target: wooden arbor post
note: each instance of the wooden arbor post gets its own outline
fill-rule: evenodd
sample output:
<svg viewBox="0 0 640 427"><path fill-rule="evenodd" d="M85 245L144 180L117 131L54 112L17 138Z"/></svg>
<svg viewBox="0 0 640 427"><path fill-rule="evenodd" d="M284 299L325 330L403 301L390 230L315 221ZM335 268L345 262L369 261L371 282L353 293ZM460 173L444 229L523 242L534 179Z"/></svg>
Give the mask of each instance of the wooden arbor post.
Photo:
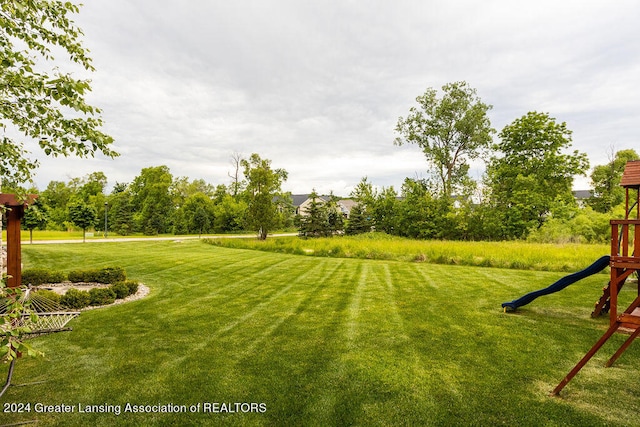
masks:
<svg viewBox="0 0 640 427"><path fill-rule="evenodd" d="M23 216L25 207L34 201L37 196L33 195L29 195L26 201L21 201L13 194L0 194L0 205L6 208L6 215L7 223L6 227L7 235L7 287L12 288L21 286L21 245L20 232L21 228L20 224Z"/></svg>
<svg viewBox="0 0 640 427"><path fill-rule="evenodd" d="M607 367L611 366L640 334L640 287L637 296L631 304L622 313L618 315L618 294L626 279L634 273L640 272L640 161L628 161L621 180L621 186L625 188L626 200L625 220L611 220L611 244L609 298L610 304L610 326L604 334L558 385L553 391L552 395L557 395L608 340L611 336L621 328L632 331L630 336L606 363Z"/></svg>

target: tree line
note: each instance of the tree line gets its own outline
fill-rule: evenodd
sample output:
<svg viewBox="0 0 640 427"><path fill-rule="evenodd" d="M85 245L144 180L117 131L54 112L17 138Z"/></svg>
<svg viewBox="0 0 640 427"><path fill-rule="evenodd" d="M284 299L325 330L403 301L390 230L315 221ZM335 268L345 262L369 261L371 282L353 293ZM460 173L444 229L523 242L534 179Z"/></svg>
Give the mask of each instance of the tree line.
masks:
<svg viewBox="0 0 640 427"><path fill-rule="evenodd" d="M174 177L167 166L144 167L130 183L116 183L110 193L106 194L107 178L102 171L67 181L51 181L45 190L3 187L3 191L38 192L39 196L35 205L26 211L23 226L27 229L67 230L75 227L126 236L132 234L199 234L255 231L263 240L274 229L297 229L302 237L332 236L338 234L354 235L374 230L400 236L422 239L482 240L528 239L543 242L604 242L608 239L610 217L624 217L624 193L619 183L627 161L640 159L634 149L609 153L609 163L594 167L591 173L591 196L578 204L571 190L571 173L575 170L561 153L546 146L546 150L538 150L539 155L521 150L505 153L489 164L483 187L470 186L471 192L448 195L427 178L406 178L398 193L393 187L377 187L366 177L362 178L349 196L355 203L347 217L339 207L339 198L332 195L323 197L312 191L306 213L296 216L290 194L280 189L287 176L286 170L271 168L271 162L253 153L247 160L235 154L233 158L238 171L230 184L213 185L201 179L191 180L187 177Z"/></svg>
<svg viewBox="0 0 640 427"><path fill-rule="evenodd" d="M129 183L116 183L109 194L105 194L108 179L103 172L95 172L80 178L74 178L67 182L52 180L44 190L18 188L5 184L2 191L23 193L33 192L40 193L36 203L26 210L23 225L26 229L67 230L74 226L83 230L92 229L125 236L135 233L150 235L171 233L178 234L226 233L255 230L263 240L271 230L292 227L290 197L281 191L282 182L286 179L286 170L272 168L270 160L260 158L259 154L253 154L247 159L236 158L238 168L242 168L245 178L228 185L212 185L200 179L191 180L187 177L174 177L166 165L145 168Z"/></svg>

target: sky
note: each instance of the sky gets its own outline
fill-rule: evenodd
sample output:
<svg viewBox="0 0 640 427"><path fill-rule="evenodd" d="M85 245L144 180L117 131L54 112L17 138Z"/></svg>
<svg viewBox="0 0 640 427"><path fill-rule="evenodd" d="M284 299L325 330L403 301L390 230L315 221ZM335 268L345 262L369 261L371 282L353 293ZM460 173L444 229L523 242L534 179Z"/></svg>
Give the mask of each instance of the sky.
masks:
<svg viewBox="0 0 640 427"><path fill-rule="evenodd" d="M405 177L426 177L429 166L417 145L394 146L396 124L428 88L439 89L449 82L466 81L484 102L493 106L489 116L496 131L530 111L546 112L573 131L572 149L587 153L592 166L608 163L611 150L640 149L638 138L640 123L640 26L640 3L634 0L604 1L421 0L417 1L183 0L86 0L74 20L84 33L83 41L97 70L93 73L74 71L75 77L92 79L89 102L102 109L103 130L114 137L119 158L47 158L33 150L41 163L34 180L41 190L52 180L65 181L97 171L105 172L110 184L130 182L145 167L167 165L174 177L200 178L213 185L229 184L234 152L246 157L255 152L289 173L282 189L296 194L316 192L347 196L365 175L375 186L400 188ZM471 177L481 179L483 163L473 163ZM589 189L589 178L577 178L573 188Z"/></svg>

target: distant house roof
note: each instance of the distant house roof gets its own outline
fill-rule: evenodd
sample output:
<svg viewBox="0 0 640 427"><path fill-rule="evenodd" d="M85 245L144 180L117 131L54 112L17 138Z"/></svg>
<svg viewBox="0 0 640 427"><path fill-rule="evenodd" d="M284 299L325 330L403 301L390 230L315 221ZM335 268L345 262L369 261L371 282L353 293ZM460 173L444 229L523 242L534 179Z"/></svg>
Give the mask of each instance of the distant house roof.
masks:
<svg viewBox="0 0 640 427"><path fill-rule="evenodd" d="M624 187L640 188L640 159L635 161L628 161L625 167L621 181L620 185Z"/></svg>
<svg viewBox="0 0 640 427"><path fill-rule="evenodd" d="M573 191L574 198L578 200L582 200L590 198L592 195L592 191L590 190L575 190L577 191Z"/></svg>
<svg viewBox="0 0 640 427"><path fill-rule="evenodd" d="M298 207L303 203L309 198L309 194L299 194L295 195L291 195L292 201L293 206Z"/></svg>
<svg viewBox="0 0 640 427"><path fill-rule="evenodd" d="M292 205L296 207L300 206L306 201L310 198L310 194L294 194L296 195L291 195L292 201ZM330 196L326 195L318 195L318 198L325 202L327 202L330 200ZM341 200L343 199L337 198Z"/></svg>

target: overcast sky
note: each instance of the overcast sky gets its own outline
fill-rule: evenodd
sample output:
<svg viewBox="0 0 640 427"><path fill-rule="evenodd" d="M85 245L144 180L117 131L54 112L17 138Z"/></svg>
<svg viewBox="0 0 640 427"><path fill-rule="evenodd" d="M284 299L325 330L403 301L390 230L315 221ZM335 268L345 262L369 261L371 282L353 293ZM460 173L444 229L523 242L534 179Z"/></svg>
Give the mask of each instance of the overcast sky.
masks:
<svg viewBox="0 0 640 427"><path fill-rule="evenodd" d="M573 131L573 148L587 153L592 166L606 163L609 149L640 149L640 42L640 1L604 1L421 0L417 1L183 0L87 0L74 20L84 30L84 45L90 50L97 72L75 76L92 79L91 103L103 109L104 130L115 138L114 148L122 155L116 159L42 159L35 180L41 190L52 180L65 180L103 170L110 183L131 181L143 167L167 165L175 177L185 176L215 184L228 184L233 152L248 156L254 152L290 174L283 188L294 193L329 192L346 196L364 175L376 186L393 186L398 190L405 177L424 176L428 166L418 146L393 146L395 124L415 104L415 98L430 87L439 89L446 83L463 80L476 89L480 98L494 107L490 112L491 124L498 130L529 111L547 112ZM480 178L482 165L475 165L473 178ZM576 182L576 187L588 188L588 178Z"/></svg>

